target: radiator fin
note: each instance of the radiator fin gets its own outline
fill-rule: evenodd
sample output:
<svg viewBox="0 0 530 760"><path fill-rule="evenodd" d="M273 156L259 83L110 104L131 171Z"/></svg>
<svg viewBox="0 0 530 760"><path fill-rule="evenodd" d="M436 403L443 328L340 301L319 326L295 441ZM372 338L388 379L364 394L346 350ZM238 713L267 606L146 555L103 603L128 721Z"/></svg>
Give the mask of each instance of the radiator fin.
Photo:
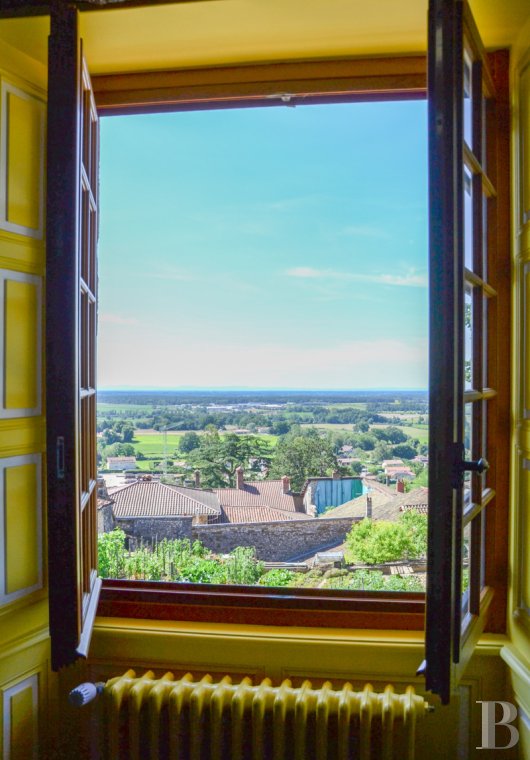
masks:
<svg viewBox="0 0 530 760"><path fill-rule="evenodd" d="M360 691L355 691L350 683L335 691L329 681L316 690L308 680L296 688L288 679L275 687L269 678L254 686L248 676L235 684L228 675L215 683L209 674L196 682L190 672L177 680L171 672L158 679L151 670L139 677L131 669L122 676L111 680L105 686L106 748L108 760L167 760L317 760L414 760L416 721L424 717L428 705L410 686L400 695L389 684L382 693L376 693L369 683Z"/></svg>

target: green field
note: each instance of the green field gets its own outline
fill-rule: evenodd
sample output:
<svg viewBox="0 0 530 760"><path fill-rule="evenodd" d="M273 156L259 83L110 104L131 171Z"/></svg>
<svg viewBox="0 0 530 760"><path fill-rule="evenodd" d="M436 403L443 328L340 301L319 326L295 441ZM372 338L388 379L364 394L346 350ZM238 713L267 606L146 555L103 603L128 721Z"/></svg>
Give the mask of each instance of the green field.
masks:
<svg viewBox="0 0 530 760"><path fill-rule="evenodd" d="M309 424L302 424L301 427L306 428L314 428L333 433L352 432L353 428L353 424L333 423L314 423ZM428 425L417 425L415 426L399 426L399 430L414 439L418 439L422 443L428 443L429 434ZM370 426L370 429L378 428L383 429L392 425L381 423L376 423Z"/></svg>
<svg viewBox="0 0 530 760"><path fill-rule="evenodd" d="M104 417L108 415L116 414L120 415L125 414L137 413L143 416L148 416L152 413L154 408L152 405L130 404L117 404L97 401L97 413L99 417Z"/></svg>
<svg viewBox="0 0 530 760"><path fill-rule="evenodd" d="M158 432L148 433L144 431L136 431L132 444L137 452L141 452L145 456L149 458L154 458L158 457L163 458L164 454L164 435ZM167 434L167 449L168 457L173 458L185 459L187 457L179 451L179 440L186 431L169 431ZM278 436L262 434L256 437L274 447L278 440ZM138 465L143 465L141 460ZM198 431L198 435L201 435L201 431ZM142 467L142 469L147 469L147 467Z"/></svg>
<svg viewBox="0 0 530 760"><path fill-rule="evenodd" d="M327 432L334 432L338 433L343 432L347 432L352 433L353 429L353 423L302 423L301 426L303 428L314 428L326 431Z"/></svg>

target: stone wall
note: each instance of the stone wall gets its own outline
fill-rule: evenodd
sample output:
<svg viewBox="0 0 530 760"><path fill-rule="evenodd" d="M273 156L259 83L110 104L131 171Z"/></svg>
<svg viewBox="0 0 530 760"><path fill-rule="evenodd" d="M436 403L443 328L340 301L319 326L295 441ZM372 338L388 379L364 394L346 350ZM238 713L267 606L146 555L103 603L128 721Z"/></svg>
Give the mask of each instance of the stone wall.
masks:
<svg viewBox="0 0 530 760"><path fill-rule="evenodd" d="M353 518L320 518L304 520L246 524L196 525L190 529L193 540L198 539L206 546L216 553L225 554L238 546L254 546L258 558L267 561L287 561L306 556L319 550L341 543L352 526Z"/></svg>
<svg viewBox="0 0 530 760"><path fill-rule="evenodd" d="M121 529L130 537L147 542L159 541L165 538L172 539L192 538L192 517L174 518L141 518L115 519L115 527Z"/></svg>

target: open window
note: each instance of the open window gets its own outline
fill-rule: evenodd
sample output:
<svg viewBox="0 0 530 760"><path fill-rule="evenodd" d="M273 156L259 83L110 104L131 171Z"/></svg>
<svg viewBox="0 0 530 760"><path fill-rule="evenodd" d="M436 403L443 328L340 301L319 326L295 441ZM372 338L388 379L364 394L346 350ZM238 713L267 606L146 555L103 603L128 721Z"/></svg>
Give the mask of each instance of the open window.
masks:
<svg viewBox="0 0 530 760"><path fill-rule="evenodd" d="M499 57L488 60L467 3L432 0L429 17L429 69L430 315L430 496L426 626L426 686L448 702L451 690L461 672L484 625L487 610L492 601L492 531L504 498L495 485L503 468L507 468L506 455L498 448L499 390L505 393L509 365L501 366L496 334L502 325L506 283L500 257L504 251L497 220L499 201L501 130L493 125L503 118L502 97L492 75L503 61Z"/></svg>
<svg viewBox="0 0 530 760"><path fill-rule="evenodd" d="M470 647L485 616L499 572L499 555L492 550L492 535L502 524L506 485L496 489L508 446L489 451L500 429L496 422L508 378L490 375L491 359L501 360L495 329L506 309L506 289L498 288L495 262L505 251L497 244L505 232L495 219L507 210L494 199L499 190L494 134L499 131L499 112L494 104L494 83L485 70L486 59L461 2L432 1L430 41L431 227L431 414L430 459L432 463L429 562L431 574L427 593L427 686L447 701L460 651L463 637ZM54 667L67 664L86 652L101 583L95 574L95 462L94 347L96 320L97 154L96 113L79 50L76 9L56 6L53 13L49 63L48 299L47 304L48 484L51 623ZM288 92L325 101L326 96L374 98L379 91L416 97L423 95L424 76L422 59L405 58L397 60L326 62L317 67L292 64L215 71L212 82L204 72L99 77L96 101L103 112L204 107L213 99L230 105L249 97L270 105L270 94ZM103 585L98 614L292 625L311 625L422 629L424 601L422 594L378 595L361 592L350 598L339 593L323 596L312 590L227 589L112 581ZM484 475L477 464L468 481L461 463L479 460L488 457L491 467ZM507 87L502 56L495 58L496 86ZM218 83L224 72L231 84Z"/></svg>

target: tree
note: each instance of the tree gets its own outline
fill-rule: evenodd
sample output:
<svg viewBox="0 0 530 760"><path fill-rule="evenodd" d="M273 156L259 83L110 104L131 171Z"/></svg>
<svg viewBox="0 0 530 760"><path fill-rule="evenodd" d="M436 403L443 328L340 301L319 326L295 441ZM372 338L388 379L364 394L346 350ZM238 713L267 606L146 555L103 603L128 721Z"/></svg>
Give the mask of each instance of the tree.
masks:
<svg viewBox="0 0 530 760"><path fill-rule="evenodd" d="M184 453L188 453L200 446L200 437L197 433L193 432L186 432L180 439L179 443L179 447L180 451Z"/></svg>
<svg viewBox="0 0 530 760"><path fill-rule="evenodd" d="M404 443L409 437L401 430L394 426L389 426L387 427L373 429L373 434L380 440L393 444Z"/></svg>
<svg viewBox="0 0 530 760"><path fill-rule="evenodd" d="M411 445L407 443L402 443L404 444L395 445L392 450L393 455L405 459L413 459L416 455L416 449Z"/></svg>
<svg viewBox="0 0 530 760"><path fill-rule="evenodd" d="M321 437L315 429L309 429L297 434L290 433L280 440L275 450L270 473L270 477L277 478L287 475L291 478L291 488L296 491L300 490L305 480L309 477L325 476L338 467L337 458L334 452L332 439L330 435Z"/></svg>
<svg viewBox="0 0 530 760"><path fill-rule="evenodd" d="M135 456L135 450L133 445L129 443L123 443L117 442L109 446L104 449L104 456L107 457Z"/></svg>
<svg viewBox="0 0 530 760"><path fill-rule="evenodd" d="M243 467L245 476L252 477L261 472L261 468L268 465L270 461L270 450L268 445L260 438L253 436L239 436L235 434L227 434L221 437L216 429L209 427L208 431L201 437L199 447L191 451L188 461L196 469L200 471L202 485L208 487L223 487L235 485L235 472L239 466Z"/></svg>
<svg viewBox="0 0 530 760"><path fill-rule="evenodd" d="M365 519L355 525L346 536L346 542L352 561L376 564L426 556L427 546L427 517L413 510L403 514L397 522L383 521L376 521Z"/></svg>
<svg viewBox="0 0 530 760"><path fill-rule="evenodd" d="M133 425L128 424L123 426L122 431L122 439L123 443L128 443L133 441L135 429L134 429Z"/></svg>
<svg viewBox="0 0 530 760"><path fill-rule="evenodd" d="M280 436L289 433L291 427L290 423L284 420L278 420L273 423L270 430L271 434Z"/></svg>

